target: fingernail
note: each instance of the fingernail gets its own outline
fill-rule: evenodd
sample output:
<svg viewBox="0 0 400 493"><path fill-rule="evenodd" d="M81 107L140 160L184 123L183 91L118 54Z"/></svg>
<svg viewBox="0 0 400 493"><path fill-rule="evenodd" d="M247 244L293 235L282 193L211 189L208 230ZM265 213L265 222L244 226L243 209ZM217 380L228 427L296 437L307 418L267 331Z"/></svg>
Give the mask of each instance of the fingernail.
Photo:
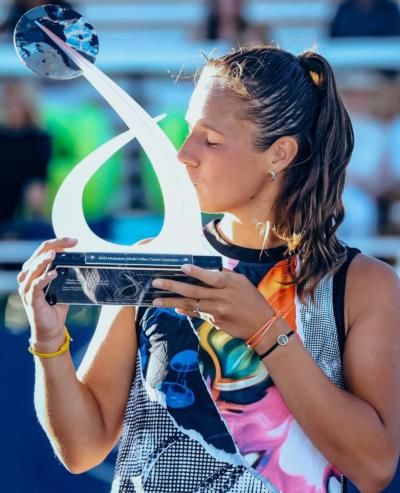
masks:
<svg viewBox="0 0 400 493"><path fill-rule="evenodd" d="M181 269L184 273L188 274L190 273L192 269L191 265L187 264L183 264L181 267Z"/></svg>
<svg viewBox="0 0 400 493"><path fill-rule="evenodd" d="M77 243L78 240L75 238L74 238L69 237L65 239L70 243Z"/></svg>
<svg viewBox="0 0 400 493"><path fill-rule="evenodd" d="M163 306L163 301L159 299L154 299L152 303L153 303L154 306Z"/></svg>
<svg viewBox="0 0 400 493"><path fill-rule="evenodd" d="M155 279L154 281L153 279L152 286L158 288L162 288L163 286L163 281L159 279Z"/></svg>

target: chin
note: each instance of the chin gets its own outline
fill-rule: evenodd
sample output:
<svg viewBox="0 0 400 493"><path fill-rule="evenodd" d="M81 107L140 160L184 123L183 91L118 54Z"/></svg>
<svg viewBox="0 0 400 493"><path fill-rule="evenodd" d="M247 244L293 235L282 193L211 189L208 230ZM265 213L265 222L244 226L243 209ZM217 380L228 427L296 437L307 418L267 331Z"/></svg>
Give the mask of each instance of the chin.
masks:
<svg viewBox="0 0 400 493"><path fill-rule="evenodd" d="M211 214L222 214L228 212L233 208L228 205L220 202L216 202L214 196L214 200L208 200L198 194L198 198L200 206L201 211L204 213Z"/></svg>

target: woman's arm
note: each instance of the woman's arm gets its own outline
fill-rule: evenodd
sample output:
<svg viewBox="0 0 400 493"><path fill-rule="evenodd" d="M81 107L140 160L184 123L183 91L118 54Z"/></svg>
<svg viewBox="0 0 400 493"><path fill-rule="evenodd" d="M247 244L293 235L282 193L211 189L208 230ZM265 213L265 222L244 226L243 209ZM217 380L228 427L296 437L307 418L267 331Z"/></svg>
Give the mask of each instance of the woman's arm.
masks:
<svg viewBox="0 0 400 493"><path fill-rule="evenodd" d="M35 356L35 406L38 417L51 442L56 453L65 466L72 472L77 473L85 471L100 463L111 450L120 436L126 404L128 399L135 368L137 348L134 307L107 306L102 308L96 330L77 373L69 352L53 358L43 359ZM56 252L75 245L77 241L67 238L45 241L24 265L18 279L20 286L19 291L29 318L32 332L31 343L37 351L44 353L54 352L64 342L65 336L63 327L68 309L65 305L50 306L45 299L43 289L55 276L53 271L47 271ZM137 243L148 243L149 239Z"/></svg>
<svg viewBox="0 0 400 493"><path fill-rule="evenodd" d="M95 466L103 460L112 449L120 435L126 403L128 398L136 359L135 311L133 307L103 307L95 333L78 372L76 372L69 352L55 358L47 359L35 358L35 406L38 417L57 455L70 472L81 473ZM47 352L51 350L42 347L41 352Z"/></svg>
<svg viewBox="0 0 400 493"><path fill-rule="evenodd" d="M323 373L297 336L290 337L287 346L277 348L263 361L292 414L310 439L326 458L365 493L376 493L382 490L394 474L399 453L400 437L400 281L392 269L378 260L358 255L349 266L345 298L348 327L344 358L344 375L348 391L341 390ZM195 286L175 281L157 280L157 287L181 294L183 298L166 298L153 301L158 306L175 307L184 314L193 316L195 307L209 316L215 325L232 336L246 340L272 316L273 312L262 295L245 276L231 271L213 272L191 266L182 270L211 287ZM278 335L290 331L290 326L280 318L268 331L256 348L260 355L274 345Z"/></svg>
<svg viewBox="0 0 400 493"><path fill-rule="evenodd" d="M344 374L347 391L337 388L325 375L307 352L298 338L291 337L287 346L275 350L263 361L292 413L310 439L329 461L358 486L362 493L376 493L382 490L395 473L399 453L400 439L400 282L393 270L385 264L377 260L358 254L349 267L345 298L346 316L348 327L344 357ZM276 336L289 328L284 321L279 321L263 341L263 347L257 348L260 352L272 345Z"/></svg>

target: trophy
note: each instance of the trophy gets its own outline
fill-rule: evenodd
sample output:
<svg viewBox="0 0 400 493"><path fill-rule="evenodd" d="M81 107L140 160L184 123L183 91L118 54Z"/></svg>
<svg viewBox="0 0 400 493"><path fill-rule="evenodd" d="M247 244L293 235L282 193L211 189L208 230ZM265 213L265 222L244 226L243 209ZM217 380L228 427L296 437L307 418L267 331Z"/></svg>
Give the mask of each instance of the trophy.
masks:
<svg viewBox="0 0 400 493"><path fill-rule="evenodd" d="M14 32L14 43L18 54L23 63L39 75L55 79L67 80L83 75L119 115L129 129L106 142L77 164L63 182L55 198L52 211L52 224L57 237L75 237L79 239L79 245L64 253L58 253L50 269L57 269L58 276L46 289L46 296L49 303L113 305L136 305L149 306L155 297L176 295L158 291L150 285L155 277L170 278L196 284L200 282L183 274L180 267L187 262L209 269L222 269L222 260L219 254L208 242L203 234L200 207L195 190L186 173L183 165L178 162L176 149L157 123L163 117L153 118L130 96L94 65L99 49L98 37L93 26L74 10L56 5L42 5L29 10L19 21ZM89 227L83 214L82 197L85 185L98 169L115 153L135 137L148 156L158 178L163 196L165 213L162 229L154 239L145 244L119 245L100 238Z"/></svg>

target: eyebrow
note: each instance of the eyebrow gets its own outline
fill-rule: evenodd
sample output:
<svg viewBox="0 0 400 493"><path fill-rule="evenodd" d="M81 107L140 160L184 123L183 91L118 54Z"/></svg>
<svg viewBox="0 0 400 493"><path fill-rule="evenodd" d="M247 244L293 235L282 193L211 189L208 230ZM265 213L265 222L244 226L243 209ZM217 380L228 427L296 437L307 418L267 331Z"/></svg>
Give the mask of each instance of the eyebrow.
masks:
<svg viewBox="0 0 400 493"><path fill-rule="evenodd" d="M205 123L199 123L198 125L206 129L219 134L222 136L226 135L221 131L216 129L210 125ZM185 120L189 127L191 127L190 122L187 120Z"/></svg>

